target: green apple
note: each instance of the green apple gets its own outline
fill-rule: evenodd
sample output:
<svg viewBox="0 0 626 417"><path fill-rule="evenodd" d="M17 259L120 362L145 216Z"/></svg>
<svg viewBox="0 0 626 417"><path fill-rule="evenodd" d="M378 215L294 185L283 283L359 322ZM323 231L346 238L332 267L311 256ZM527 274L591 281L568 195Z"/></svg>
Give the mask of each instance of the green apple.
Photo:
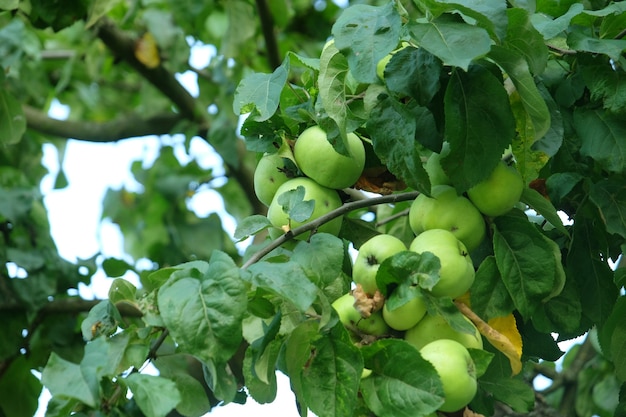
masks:
<svg viewBox="0 0 626 417"><path fill-rule="evenodd" d="M524 185L523 179L515 167L507 165L505 162L500 162L492 172L487 179L470 188L467 192L469 198L476 207L484 214L488 216L494 217L508 213L520 199L523 191Z"/></svg>
<svg viewBox="0 0 626 417"><path fill-rule="evenodd" d="M434 296L439 297L447 296L453 298L463 295L471 286L475 277L475 273L472 261L464 244L459 240L455 236L452 232L442 229L431 229L423 232L416 237L410 245L409 250L419 253L426 252L431 252L439 258L441 265L440 274L440 278L431 291Z"/></svg>
<svg viewBox="0 0 626 417"><path fill-rule="evenodd" d="M302 177L290 179L278 188L268 208L267 216L274 227L284 230L292 229L318 218L327 213L340 207L342 203L337 191L321 186L310 178ZM289 218L283 208L278 202L280 195L288 191L297 189L301 185L304 189L304 201L312 200L315 202L313 211L311 217L304 222L298 222ZM338 217L320 226L316 231L337 235L341 229L342 217ZM298 239L307 239L311 233L305 233L296 237Z"/></svg>
<svg viewBox="0 0 626 417"><path fill-rule="evenodd" d="M361 332L369 335L378 336L382 336L388 334L390 329L384 320L380 310L374 312L367 318L362 317L358 310L354 307L355 299L352 293L347 293L338 298L332 303L332 307L336 310L340 320L348 330L352 330L356 329Z"/></svg>
<svg viewBox="0 0 626 417"><path fill-rule="evenodd" d="M449 154L450 150L449 143L444 141L441 151L438 153L434 152L430 155L425 164L424 167L429 176L430 181L432 186L441 185L451 185L451 182L448 176L443 169L441 165L441 159Z"/></svg>
<svg viewBox="0 0 626 417"><path fill-rule="evenodd" d="M386 234L381 234L373 237L362 244L355 259L353 270L353 280L356 284L360 284L366 293L373 295L378 289L376 282L376 275L380 264L386 259L397 253L408 250L406 246L400 239L392 235Z"/></svg>
<svg viewBox="0 0 626 417"><path fill-rule="evenodd" d="M347 134L347 140L349 156L343 155L336 151L328 140L325 132L318 126L313 126L304 130L297 139L293 151L297 165L303 173L325 187L336 189L340 189L352 186L360 178L365 162L365 148L360 138L353 133Z"/></svg>
<svg viewBox="0 0 626 417"><path fill-rule="evenodd" d="M477 392L477 382L475 365L471 357L469 352L463 345L456 341L448 339L441 339L432 342L424 346L420 351L421 356L432 364L436 370L441 380L445 397L445 402L438 410L446 412L454 412L462 409L473 399Z"/></svg>
<svg viewBox="0 0 626 417"><path fill-rule="evenodd" d="M260 201L267 206L270 205L278 187L294 176L295 162L291 168L288 162L278 153L272 154L264 154L260 159L256 167L253 178L254 184L254 191Z"/></svg>
<svg viewBox="0 0 626 417"><path fill-rule="evenodd" d="M387 302L384 304L382 312L383 318L388 325L395 330L402 331L413 328L418 322L420 322L426 313L427 307L421 297L416 297L411 299L406 303L399 307L393 310L389 310Z"/></svg>
<svg viewBox="0 0 626 417"><path fill-rule="evenodd" d="M453 187L446 185L439 185L432 188L432 198L421 193L413 202L410 208L409 217L410 226L416 235L431 229L444 229L453 233L466 247L468 251L472 251L480 245L486 234L486 224L480 211L465 196L459 196Z"/></svg>
<svg viewBox="0 0 626 417"><path fill-rule="evenodd" d="M459 332L453 329L442 316L426 314L416 325L407 330L404 336L405 340L417 348L418 350L430 342L441 339L451 339L457 341L467 348L483 349L483 344L481 334L471 321L465 317L465 320L472 325L475 330L474 334Z"/></svg>

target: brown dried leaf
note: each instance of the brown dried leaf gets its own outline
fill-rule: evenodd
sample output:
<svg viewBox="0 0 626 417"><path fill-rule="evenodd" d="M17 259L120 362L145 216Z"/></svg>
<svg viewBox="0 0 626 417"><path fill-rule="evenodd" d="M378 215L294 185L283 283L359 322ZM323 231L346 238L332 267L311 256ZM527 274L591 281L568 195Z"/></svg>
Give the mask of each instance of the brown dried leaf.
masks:
<svg viewBox="0 0 626 417"><path fill-rule="evenodd" d="M357 284L356 288L353 291L353 295L355 299L354 307L357 309L363 318L367 318L371 316L371 314L379 310L383 307L384 301L384 296L377 290L375 294L371 296L363 290L361 284Z"/></svg>

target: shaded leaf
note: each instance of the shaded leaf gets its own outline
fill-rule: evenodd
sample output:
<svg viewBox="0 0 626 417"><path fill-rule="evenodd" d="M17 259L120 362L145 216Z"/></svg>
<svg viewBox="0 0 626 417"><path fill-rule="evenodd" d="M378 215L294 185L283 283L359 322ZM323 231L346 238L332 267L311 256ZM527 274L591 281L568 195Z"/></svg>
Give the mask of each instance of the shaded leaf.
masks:
<svg viewBox="0 0 626 417"><path fill-rule="evenodd" d="M362 348L365 363L365 367L372 370L372 374L361 381L361 389L366 405L379 417L413 417L417 415L426 415L436 410L444 402L443 391L440 379L432 364L422 358L414 347L403 340L393 339L384 339Z"/></svg>
<svg viewBox="0 0 626 417"><path fill-rule="evenodd" d="M486 30L475 26L468 25L463 23L440 19L426 23L412 22L408 24L408 28L414 40L418 45L439 58L446 65L455 66L467 71L473 61L487 54L491 47L491 40Z"/></svg>
<svg viewBox="0 0 626 417"><path fill-rule="evenodd" d="M136 373L132 373L125 380L132 393L134 399L143 413L148 417L165 417L181 400L181 395L176 385L172 380L157 376Z"/></svg>
<svg viewBox="0 0 626 417"><path fill-rule="evenodd" d="M601 181L593 185L590 191L589 196L591 200L599 209L600 215L606 226L607 232L613 234L617 234L626 239L626 184L623 180L610 178Z"/></svg>

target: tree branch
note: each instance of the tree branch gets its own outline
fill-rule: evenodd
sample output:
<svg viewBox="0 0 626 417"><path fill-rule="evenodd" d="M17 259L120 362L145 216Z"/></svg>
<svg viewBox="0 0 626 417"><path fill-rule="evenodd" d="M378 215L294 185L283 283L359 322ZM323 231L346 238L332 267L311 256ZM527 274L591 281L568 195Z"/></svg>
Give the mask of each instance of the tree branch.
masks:
<svg viewBox="0 0 626 417"><path fill-rule="evenodd" d="M266 0L256 0L257 9L258 11L262 30L268 54L268 61L273 70L281 65L281 60L278 48L278 42L277 42L274 30L274 22Z"/></svg>
<svg viewBox="0 0 626 417"><path fill-rule="evenodd" d="M188 119L196 122L205 127L207 122L202 111L197 107L195 98L182 86L172 73L166 70L161 64L154 68L148 68L136 58L135 53L136 40L130 37L122 31L109 19L103 18L98 26L97 35L114 54L116 57L125 61L130 65L148 81L158 89L176 105L183 116Z"/></svg>
<svg viewBox="0 0 626 417"><path fill-rule="evenodd" d="M355 210L382 204L401 202L415 199L420 193L416 191L399 194L395 194L356 201L344 204L340 207L310 222L289 231L284 234L259 251L254 254L240 268L245 269L258 261L277 247L299 235L316 229L320 226L340 216Z"/></svg>
<svg viewBox="0 0 626 417"><path fill-rule="evenodd" d="M96 305L102 301L98 299L92 300L87 300L79 298L63 298L51 301L41 308L37 313L43 316L61 314L76 314L90 311ZM141 311L129 304L123 303L117 303L116 307L122 316L129 317L140 317L143 315ZM22 303L15 302L11 303L0 304L0 313L18 313L27 311L27 306Z"/></svg>
<svg viewBox="0 0 626 417"><path fill-rule="evenodd" d="M180 114L170 113L163 113L144 118L135 114L106 122L83 122L60 120L48 117L45 113L26 105L22 106L26 118L28 127L44 134L66 138L72 138L92 142L113 142L132 137L167 134L172 133L175 126L184 119Z"/></svg>

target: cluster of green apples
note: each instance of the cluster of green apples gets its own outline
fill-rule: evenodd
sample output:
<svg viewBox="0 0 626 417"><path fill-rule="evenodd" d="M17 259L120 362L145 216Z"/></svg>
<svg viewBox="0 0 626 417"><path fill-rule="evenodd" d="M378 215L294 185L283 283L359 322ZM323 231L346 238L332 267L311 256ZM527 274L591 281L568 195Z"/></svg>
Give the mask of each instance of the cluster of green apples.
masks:
<svg viewBox="0 0 626 417"><path fill-rule="evenodd" d="M342 202L337 190L352 186L360 177L365 164L365 148L360 138L354 133L347 134L348 155L344 155L336 151L328 139L325 130L315 125L304 130L298 137L292 147L285 143L276 153L264 154L260 159L254 172L254 188L258 199L268 207L267 217L275 228L269 232L274 236L316 219L327 213L340 207ZM282 195L300 187L304 189L303 201L312 201L314 205L311 216L302 222L290 218ZM320 226L317 231L338 235L343 220L339 217ZM309 233L298 236L301 240L309 237Z"/></svg>
<svg viewBox="0 0 626 417"><path fill-rule="evenodd" d="M439 280L429 291L432 296L455 299L465 294L474 283L475 271L470 253L481 245L486 235L486 218L502 215L512 209L519 200L523 189L523 182L519 172L504 162L499 163L487 179L473 187L464 195L459 195L441 167L440 158L450 150L445 145L441 153L435 153L424 163L433 185L431 196L421 195L412 203L409 214L409 223L416 236L408 247L396 236L381 233L362 244L354 261L353 280L358 292L374 299L381 298L376 277L381 263L393 255L407 250L417 253L429 252L437 256L440 262ZM442 316L429 314L423 297L417 296L399 307L391 309L381 300L379 310L368 311L364 316L355 305L354 294L347 294L332 303L341 321L353 332L379 337L402 337L419 351L422 357L431 362L440 376L444 390L445 400L439 411L453 412L464 408L473 398L477 391L475 367L468 349L483 349L483 341L479 331L470 320L465 318L474 330L473 334L459 332L452 328Z"/></svg>

